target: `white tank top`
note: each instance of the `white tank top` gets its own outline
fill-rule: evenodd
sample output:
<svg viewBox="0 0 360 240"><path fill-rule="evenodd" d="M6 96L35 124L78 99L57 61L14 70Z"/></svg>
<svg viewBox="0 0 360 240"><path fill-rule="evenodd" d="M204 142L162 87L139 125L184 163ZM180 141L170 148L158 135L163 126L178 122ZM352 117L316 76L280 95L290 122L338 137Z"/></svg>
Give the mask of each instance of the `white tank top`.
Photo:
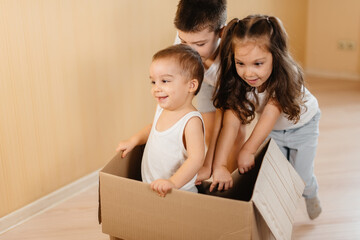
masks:
<svg viewBox="0 0 360 240"><path fill-rule="evenodd" d="M150 183L157 179L169 179L180 167L186 160L188 155L183 143L183 132L187 122L193 117L199 117L203 123L202 115L197 111L193 111L188 113L167 130L159 132L156 128L157 122L163 110L158 105L152 126L152 128L147 141L143 155L141 167L142 181L148 183ZM193 179L192 179L182 187L179 189L194 192L198 192L195 183L197 175L195 175Z"/></svg>

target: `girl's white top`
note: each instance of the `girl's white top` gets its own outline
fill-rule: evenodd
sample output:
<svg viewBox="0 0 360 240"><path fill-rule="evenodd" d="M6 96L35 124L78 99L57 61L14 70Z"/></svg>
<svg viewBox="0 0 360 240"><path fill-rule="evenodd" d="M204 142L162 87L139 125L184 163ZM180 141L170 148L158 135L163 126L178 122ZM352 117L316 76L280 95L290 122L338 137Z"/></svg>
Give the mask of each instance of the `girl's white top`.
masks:
<svg viewBox="0 0 360 240"><path fill-rule="evenodd" d="M183 135L184 129L188 121L193 117L199 117L203 123L202 115L197 111L193 111L188 113L167 130L159 132L156 128L157 122L163 110L163 109L158 106L156 112L149 137L144 150L141 167L142 181L149 183L157 179L169 179L180 167L184 163L188 156L188 155L183 143ZM197 175L196 175L180 189L193 192L198 192L195 183Z"/></svg>
<svg viewBox="0 0 360 240"><path fill-rule="evenodd" d="M287 119L287 115L282 112L274 126L272 130L285 130L297 128L302 126L311 120L315 114L319 111L319 107L317 99L303 86L305 105L301 109L300 120L296 123L292 122ZM255 89L255 94L257 95L259 102L257 105L253 93L249 93L249 98L254 104L256 108L256 113L261 114L263 111L266 104L265 100L267 95L266 91L260 93Z"/></svg>

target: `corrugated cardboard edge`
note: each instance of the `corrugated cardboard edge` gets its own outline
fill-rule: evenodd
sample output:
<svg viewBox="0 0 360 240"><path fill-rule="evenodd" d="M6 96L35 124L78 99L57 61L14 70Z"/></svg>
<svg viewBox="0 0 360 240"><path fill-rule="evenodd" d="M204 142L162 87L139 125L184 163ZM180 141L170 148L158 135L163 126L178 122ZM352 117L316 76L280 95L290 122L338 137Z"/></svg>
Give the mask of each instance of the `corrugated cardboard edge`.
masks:
<svg viewBox="0 0 360 240"><path fill-rule="evenodd" d="M256 228L254 227L257 231L254 231L254 232L251 239L254 240L275 240L275 238L266 222L265 221L261 214L255 206L254 205L253 211L254 209L254 223L253 223Z"/></svg>
<svg viewBox="0 0 360 240"><path fill-rule="evenodd" d="M98 223L100 224L102 223L101 212L101 206L100 191L100 182L99 180L98 189Z"/></svg>
<svg viewBox="0 0 360 240"><path fill-rule="evenodd" d="M294 216L304 189L305 185L303 181L292 166L282 154L275 141L271 139L268 144L268 148L263 160L253 194L252 200L259 211L276 239L291 239Z"/></svg>

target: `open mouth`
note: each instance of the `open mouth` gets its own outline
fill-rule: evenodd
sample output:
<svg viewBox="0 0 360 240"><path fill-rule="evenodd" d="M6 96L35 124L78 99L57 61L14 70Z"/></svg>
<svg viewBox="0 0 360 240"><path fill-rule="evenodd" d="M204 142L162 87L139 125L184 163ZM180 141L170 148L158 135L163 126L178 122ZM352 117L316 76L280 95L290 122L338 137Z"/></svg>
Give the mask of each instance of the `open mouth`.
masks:
<svg viewBox="0 0 360 240"><path fill-rule="evenodd" d="M168 97L169 96L164 96L160 97L157 97L158 101L158 102L162 102L166 100Z"/></svg>
<svg viewBox="0 0 360 240"><path fill-rule="evenodd" d="M259 80L257 79L251 79L253 80L247 79L246 81L251 85L257 84L255 83Z"/></svg>

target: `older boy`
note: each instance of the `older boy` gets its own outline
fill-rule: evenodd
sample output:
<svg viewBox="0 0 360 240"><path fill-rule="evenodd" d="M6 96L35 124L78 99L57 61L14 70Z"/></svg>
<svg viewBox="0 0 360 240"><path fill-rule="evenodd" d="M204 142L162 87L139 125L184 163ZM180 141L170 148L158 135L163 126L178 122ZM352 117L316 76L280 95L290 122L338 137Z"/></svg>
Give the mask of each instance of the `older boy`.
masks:
<svg viewBox="0 0 360 240"><path fill-rule="evenodd" d="M204 80L199 93L196 98L197 108L202 115L205 123L206 141L208 148L204 165L198 174L197 184L204 180L208 179L211 175L213 158L217 139L222 119L222 112L214 108L212 97L215 90L217 79L217 73L220 65L219 52L219 48L222 32L225 25L227 16L226 5L226 0L180 0L178 4L177 10L174 21L177 32L175 43L182 43L190 46L200 54L205 68ZM239 137L236 145L234 145L233 152L235 156L245 139ZM230 172L237 167L236 162L230 156L228 166Z"/></svg>
<svg viewBox="0 0 360 240"><path fill-rule="evenodd" d="M225 25L227 16L226 7L226 0L180 0L178 6L174 21L175 26L178 31L177 37L175 43L182 43L188 45L197 51L201 55L205 70L204 80L200 92L197 97L197 108L202 114L205 123L206 133L206 143L209 144L211 138L214 119L215 119L215 108L213 105L212 97L217 79L217 71L219 67L218 47L220 43L222 31Z"/></svg>

